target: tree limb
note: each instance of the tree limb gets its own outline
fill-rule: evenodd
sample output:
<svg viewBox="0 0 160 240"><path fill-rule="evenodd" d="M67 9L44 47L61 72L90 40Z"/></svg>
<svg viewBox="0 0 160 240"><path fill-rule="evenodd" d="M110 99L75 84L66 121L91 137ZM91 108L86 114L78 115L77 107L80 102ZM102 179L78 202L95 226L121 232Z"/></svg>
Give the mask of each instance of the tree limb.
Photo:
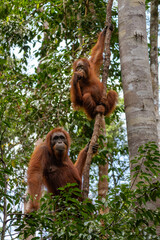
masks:
<svg viewBox="0 0 160 240"><path fill-rule="evenodd" d="M86 165L85 166L83 178L83 197L84 199L88 197L89 189L89 171L93 154L92 150L92 146L97 142L100 132L100 129L102 125L102 116L99 114L97 114L95 119L95 123L93 132L89 149L87 153ZM106 92L106 88L108 75L110 62L110 43L112 30L111 23L111 11L113 3L113 0L109 0L107 6L107 11L106 24L108 27L106 32L105 45L105 53L104 66L102 79L103 79L102 81L104 85L105 92Z"/></svg>

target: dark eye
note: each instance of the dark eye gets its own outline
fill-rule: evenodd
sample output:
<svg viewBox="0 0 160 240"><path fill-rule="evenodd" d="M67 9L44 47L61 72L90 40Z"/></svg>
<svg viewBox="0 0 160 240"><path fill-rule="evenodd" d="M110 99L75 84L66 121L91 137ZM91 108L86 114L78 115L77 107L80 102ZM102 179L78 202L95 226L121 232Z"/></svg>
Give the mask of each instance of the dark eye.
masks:
<svg viewBox="0 0 160 240"><path fill-rule="evenodd" d="M83 69L85 67L82 65L78 65L76 69Z"/></svg>
<svg viewBox="0 0 160 240"><path fill-rule="evenodd" d="M60 137L56 136L52 139L55 140L56 140Z"/></svg>
<svg viewBox="0 0 160 240"><path fill-rule="evenodd" d="M60 139L64 140L66 138L64 136L60 136Z"/></svg>

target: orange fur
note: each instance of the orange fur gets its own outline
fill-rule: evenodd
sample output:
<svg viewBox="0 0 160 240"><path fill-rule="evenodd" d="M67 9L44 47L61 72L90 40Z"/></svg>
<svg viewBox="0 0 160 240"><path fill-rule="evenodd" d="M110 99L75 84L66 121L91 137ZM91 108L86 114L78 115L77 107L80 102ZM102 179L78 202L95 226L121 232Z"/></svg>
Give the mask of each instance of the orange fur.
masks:
<svg viewBox="0 0 160 240"><path fill-rule="evenodd" d="M103 54L105 37L106 27L100 34L96 45L92 48L91 53L91 58L88 60L84 58L75 61L73 65L73 75L71 81L71 101L75 110L79 110L82 109L87 115L88 119L94 119L97 113L105 114L103 115L108 116L114 111L118 100L118 96L116 92L112 90L105 94L104 92L104 88L103 84L99 81L99 73L100 67L103 61ZM79 64L81 66L78 68Z"/></svg>
<svg viewBox="0 0 160 240"><path fill-rule="evenodd" d="M43 185L47 188L49 193L56 195L59 193L57 188L65 186L68 183L77 183L80 189L81 188L82 178L83 169L85 164L87 152L85 147L79 154L77 160L75 164L73 164L68 155L70 144L70 137L68 133L64 129L60 128L55 128L47 134L45 141L36 147L31 157L29 164L27 173L28 181L27 180L28 186L28 192L31 196L26 213L39 209L39 201L41 197L42 187ZM50 144L52 134L57 132L63 132L67 139L68 146L65 151L63 155L63 159L55 154L54 149L52 151Z"/></svg>

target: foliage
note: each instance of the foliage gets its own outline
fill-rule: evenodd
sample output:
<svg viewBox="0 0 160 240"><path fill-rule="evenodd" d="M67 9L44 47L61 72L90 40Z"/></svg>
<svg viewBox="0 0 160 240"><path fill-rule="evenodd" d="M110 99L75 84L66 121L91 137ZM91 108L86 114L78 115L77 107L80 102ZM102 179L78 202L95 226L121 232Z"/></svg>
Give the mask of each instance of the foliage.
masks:
<svg viewBox="0 0 160 240"><path fill-rule="evenodd" d="M157 164L157 160L160 158L160 154L155 144L153 143L149 143L140 148L140 153L139 158L143 159L143 164L137 159L133 160L136 165L134 169L136 176L143 180L137 184L136 189L132 189L129 184L121 184L111 189L106 199L92 201L88 199L84 201L79 201L81 197L80 189L76 188L76 184L69 184L63 188L60 189L60 193L58 196L52 197L48 195L44 195L41 200L41 208L37 211L25 216L20 212L14 211L14 213L10 207L12 205L8 202L7 208L9 217L8 222L14 226L16 233L23 239L31 234L33 234L37 231L37 237L32 239L40 239L40 235L45 239L69 239L73 240L80 239L102 239L104 236L107 239L122 239L124 240L133 239L137 240L158 239L155 228L159 223L160 219L160 209L150 209L146 208L146 203L149 201L155 202L160 194L160 184L158 180L158 175L160 168ZM146 184L146 168L144 171L142 165L150 168L147 177L148 180ZM154 182L149 180L152 176L154 172L155 179ZM109 208L109 212L105 213L107 207ZM73 199L73 195L78 197Z"/></svg>
<svg viewBox="0 0 160 240"><path fill-rule="evenodd" d="M143 169L136 164L137 173L141 172L142 182L135 191L130 190L129 185L121 183L130 182L124 173L128 166L128 155L123 124L119 118L124 110L121 101L115 113L110 118L106 118L106 124L108 131L108 137L107 149L103 147L102 138L99 139L100 148L99 155L94 158L93 164L103 164L107 153L110 166L110 191L107 199L102 201L96 200L92 203L88 200L81 202L72 198L73 193L80 194L76 188L66 192L66 187L59 196L52 198L46 195L42 199L41 209L37 212L32 213L30 217L23 215L23 198L26 188L26 168L36 140L44 136L54 127L63 126L70 133L72 140L70 155L74 162L78 153L91 138L94 121L89 122L83 112L73 112L70 100L70 92L71 67L75 58L88 55L97 38L97 34L101 31L105 24L106 0L90 1L89 7L84 4L88 1L58 0L51 1L41 0L13 0L7 1L2 0L0 8L0 214L0 229L2 229L1 238L14 239L23 239L23 233L27 236L37 230L46 240L50 237L54 239L100 239L107 234L108 239L145 239L151 235L153 239L157 239L154 235L154 227L148 227L146 223L150 220L157 224L159 219L158 213L146 210L143 206L147 199L155 199L158 193L157 182L145 184L142 179L150 178L143 173ZM112 13L114 29L111 44L112 56L110 70L110 78L107 84L108 89L112 88L118 91L122 89L119 62L118 30L117 17L117 10L115 6ZM157 152L150 151L150 155L153 161L144 166L149 167L151 172L156 176L157 168L151 164L158 158ZM99 210L108 205L110 209L109 213L101 215ZM35 60L32 69L30 65L31 58ZM56 216L53 217L52 210L56 211ZM90 177L94 177L93 171ZM54 208L58 205L58 210ZM145 151L140 154L148 153ZM136 200L139 204L138 208Z"/></svg>

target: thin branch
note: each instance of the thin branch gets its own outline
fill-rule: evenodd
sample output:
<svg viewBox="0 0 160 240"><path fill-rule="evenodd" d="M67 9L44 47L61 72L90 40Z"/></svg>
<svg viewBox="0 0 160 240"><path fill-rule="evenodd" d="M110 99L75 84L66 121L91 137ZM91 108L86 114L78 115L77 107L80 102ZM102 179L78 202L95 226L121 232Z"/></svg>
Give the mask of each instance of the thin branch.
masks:
<svg viewBox="0 0 160 240"><path fill-rule="evenodd" d="M112 13L111 9L112 11L113 0L109 0L107 5L107 9L106 12L107 10L106 21L106 26L108 26L106 33L105 41L104 56L105 56L104 59L104 65L102 77L102 81L104 85L104 89L106 93L107 84L107 81L109 73L110 59L111 54L110 51L110 46L111 36L113 28L111 24L112 17Z"/></svg>
<svg viewBox="0 0 160 240"><path fill-rule="evenodd" d="M84 199L88 197L89 189L89 171L92 159L93 154L92 150L92 146L94 146L98 139L101 125L101 120L102 116L99 114L97 114L95 120L94 130L92 136L91 140L87 154L87 157L84 171L83 188L83 197Z"/></svg>
<svg viewBox="0 0 160 240"><path fill-rule="evenodd" d="M94 130L92 136L91 141L87 155L86 163L84 171L83 188L83 198L87 198L88 197L89 189L89 171L93 154L92 150L92 146L97 142L100 132L100 130L102 123L102 116L99 114L97 114L95 120ZM106 88L108 75L110 62L110 42L112 30L111 25L111 11L113 3L113 0L109 0L107 6L107 11L106 24L108 27L106 34L105 46L106 52L104 62L104 66L103 75L102 77L104 86L104 90L106 93Z"/></svg>

